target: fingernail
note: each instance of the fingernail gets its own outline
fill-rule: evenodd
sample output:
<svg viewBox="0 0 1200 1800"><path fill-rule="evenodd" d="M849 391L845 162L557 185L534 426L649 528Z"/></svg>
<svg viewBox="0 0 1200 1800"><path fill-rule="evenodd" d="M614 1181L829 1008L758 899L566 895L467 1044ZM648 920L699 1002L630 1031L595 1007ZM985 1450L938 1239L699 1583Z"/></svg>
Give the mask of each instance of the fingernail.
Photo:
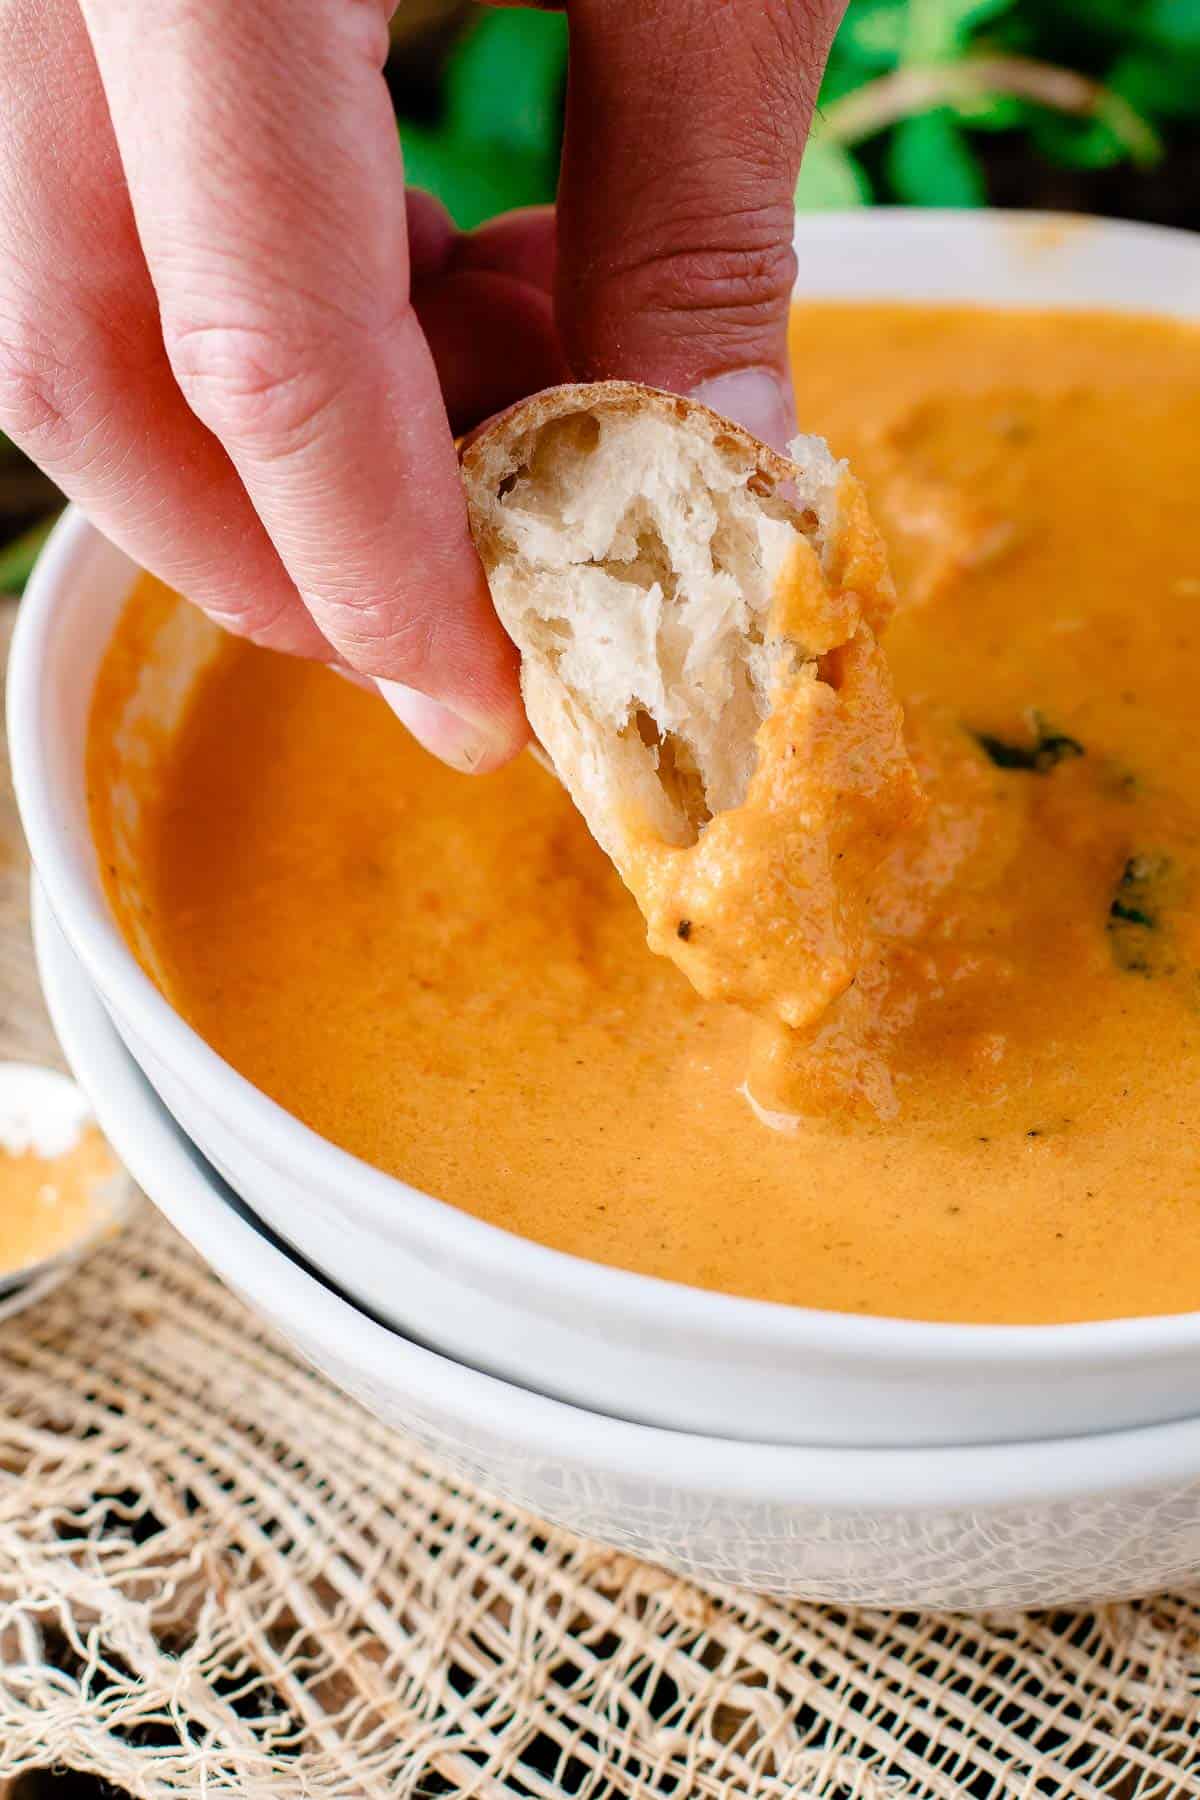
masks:
<svg viewBox="0 0 1200 1800"><path fill-rule="evenodd" d="M375 692L375 683L368 677L359 673L350 666L338 660L330 660L325 666L332 672L344 680L364 690L371 692Z"/></svg>
<svg viewBox="0 0 1200 1800"><path fill-rule="evenodd" d="M504 751L498 734L489 732L486 727L455 712L443 704L403 684L379 679L375 684L390 708L422 746L452 768L467 773L476 773Z"/></svg>
<svg viewBox="0 0 1200 1800"><path fill-rule="evenodd" d="M705 381L692 391L692 397L724 416L740 424L765 443L784 453L798 432L792 388L786 378L764 366L724 372Z"/></svg>

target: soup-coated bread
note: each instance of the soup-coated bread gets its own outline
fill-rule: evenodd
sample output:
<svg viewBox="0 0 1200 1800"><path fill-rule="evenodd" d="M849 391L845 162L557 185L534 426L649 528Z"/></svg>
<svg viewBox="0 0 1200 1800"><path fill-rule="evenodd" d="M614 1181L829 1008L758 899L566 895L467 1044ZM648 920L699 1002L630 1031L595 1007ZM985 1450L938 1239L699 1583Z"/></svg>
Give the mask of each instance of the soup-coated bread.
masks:
<svg viewBox="0 0 1200 1800"><path fill-rule="evenodd" d="M740 1003L795 1028L813 1023L853 980L860 956L865 906L876 867L919 803L901 732L901 715L876 638L894 603L885 555L857 482L818 439L797 439L787 459L701 405L634 384L612 382L551 390L511 410L474 441L462 459L472 525L499 615L522 655L522 686L531 725L597 838L639 900L653 948L674 958L703 993Z"/></svg>

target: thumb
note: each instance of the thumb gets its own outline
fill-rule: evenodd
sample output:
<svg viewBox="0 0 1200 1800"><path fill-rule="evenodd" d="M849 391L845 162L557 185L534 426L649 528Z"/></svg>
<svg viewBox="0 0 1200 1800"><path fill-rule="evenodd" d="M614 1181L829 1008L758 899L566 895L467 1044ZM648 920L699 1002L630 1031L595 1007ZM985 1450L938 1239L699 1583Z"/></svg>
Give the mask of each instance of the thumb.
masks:
<svg viewBox="0 0 1200 1800"><path fill-rule="evenodd" d="M560 332L573 373L579 379L624 377L695 395L781 449L796 430L787 354L787 320L794 277L793 196L804 140L842 0L570 0L570 69L558 221L557 307Z"/></svg>

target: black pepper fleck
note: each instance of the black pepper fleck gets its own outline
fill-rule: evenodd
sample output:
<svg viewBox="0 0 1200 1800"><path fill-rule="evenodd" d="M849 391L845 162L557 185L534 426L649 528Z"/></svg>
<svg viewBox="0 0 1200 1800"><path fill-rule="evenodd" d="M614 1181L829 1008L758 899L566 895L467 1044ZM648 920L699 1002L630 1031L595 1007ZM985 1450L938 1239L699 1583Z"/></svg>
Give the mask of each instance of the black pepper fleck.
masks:
<svg viewBox="0 0 1200 1800"><path fill-rule="evenodd" d="M678 923L676 929L678 938L687 942L690 938L692 930L692 922L688 919L681 919Z"/></svg>

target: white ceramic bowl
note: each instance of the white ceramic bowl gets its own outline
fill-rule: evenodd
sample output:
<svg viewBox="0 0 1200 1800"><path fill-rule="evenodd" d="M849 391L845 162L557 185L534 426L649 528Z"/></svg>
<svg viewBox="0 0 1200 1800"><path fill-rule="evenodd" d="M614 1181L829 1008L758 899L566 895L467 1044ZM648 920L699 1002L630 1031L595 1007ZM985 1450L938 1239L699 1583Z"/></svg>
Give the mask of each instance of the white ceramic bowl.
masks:
<svg viewBox="0 0 1200 1800"><path fill-rule="evenodd" d="M141 970L118 931L104 897L88 827L84 772L85 725L95 673L135 571L76 514L56 531L23 601L10 664L9 705L12 758L21 811L36 865L55 915L127 1042L173 1113L259 1216L375 1315L467 1364L620 1417L773 1442L879 1445L996 1442L1102 1430L1187 1416L1200 1405L1200 1315L1051 1327L970 1327L863 1318L762 1304L669 1284L570 1258L493 1228L369 1168L314 1135L239 1076L188 1028ZM981 214L867 213L806 219L799 226L800 294L960 298L1006 303L1091 303L1200 315L1200 240L1184 234L1116 224Z"/></svg>
<svg viewBox="0 0 1200 1800"><path fill-rule="evenodd" d="M66 1053L110 1140L146 1190L209 1262L308 1359L381 1419L412 1434L469 1479L559 1524L697 1578L846 1604L972 1609L1118 1598L1192 1580L1200 1573L1200 1420L1036 1445L897 1450L857 1450L750 1444L631 1424L528 1393L425 1350L373 1321L301 1268L254 1220L168 1114L129 1055L44 903L37 905L36 938L44 989Z"/></svg>

